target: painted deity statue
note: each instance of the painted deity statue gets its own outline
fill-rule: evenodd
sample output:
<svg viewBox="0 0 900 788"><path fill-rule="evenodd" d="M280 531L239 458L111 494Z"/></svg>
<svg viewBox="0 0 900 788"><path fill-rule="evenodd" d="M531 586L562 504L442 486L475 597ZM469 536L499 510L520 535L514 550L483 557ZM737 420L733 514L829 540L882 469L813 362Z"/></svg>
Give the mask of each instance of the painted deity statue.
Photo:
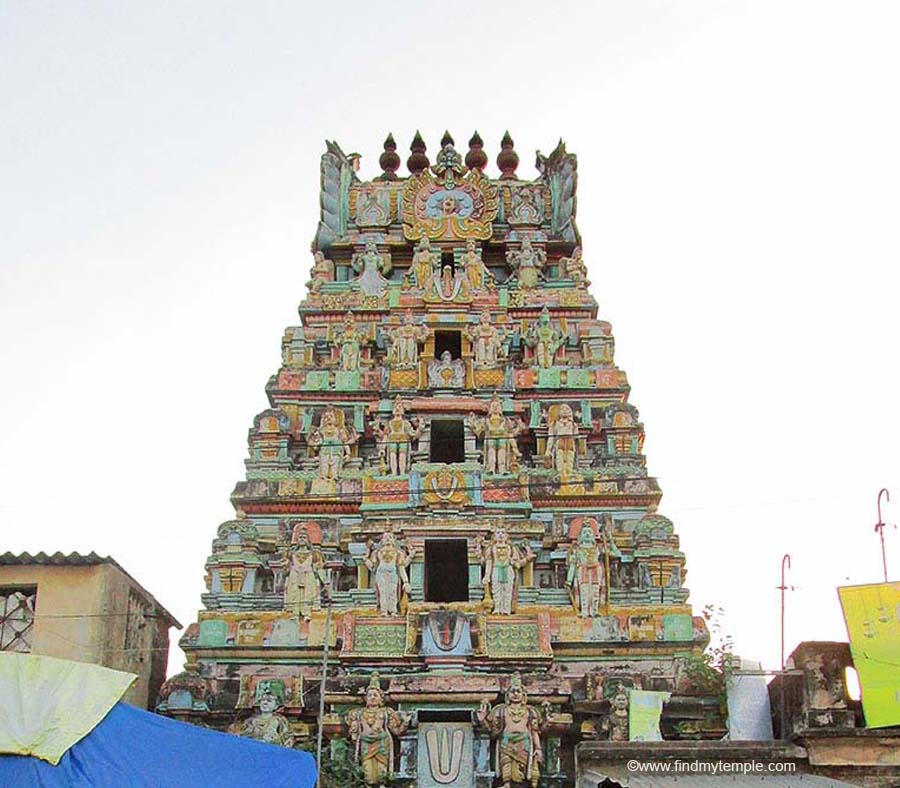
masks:
<svg viewBox="0 0 900 788"><path fill-rule="evenodd" d="M576 246L571 257L564 257L559 260L559 265L565 276L571 280L579 287L587 287L591 284L587 279L587 268L583 260L583 254L581 246Z"/></svg>
<svg viewBox="0 0 900 788"><path fill-rule="evenodd" d="M311 431L308 438L308 444L311 449L318 452L319 472L319 478L329 480L336 480L340 475L346 460L350 459L350 446L357 441L358 435L354 429L339 425L338 412L334 407L329 405L322 414L318 427Z"/></svg>
<svg viewBox="0 0 900 788"><path fill-rule="evenodd" d="M556 353L564 343L564 339L560 331L554 327L551 320L549 311L545 305L537 322L532 324L525 342L534 349L535 358L539 367L546 369L553 366Z"/></svg>
<svg viewBox="0 0 900 788"><path fill-rule="evenodd" d="M465 375L466 371L465 362L461 359L453 359L450 350L444 350L439 359L432 359L427 366L428 385L435 388L462 388L465 384Z"/></svg>
<svg viewBox="0 0 900 788"><path fill-rule="evenodd" d="M414 368L418 361L418 345L427 339L430 332L426 325L416 326L413 321L412 311L407 310L400 326L385 329L384 332L391 341L391 350L390 355L392 364L397 368Z"/></svg>
<svg viewBox="0 0 900 788"><path fill-rule="evenodd" d="M359 370L361 349L362 345L370 340L364 329L357 326L354 314L348 311L337 338L340 345L340 369L347 371Z"/></svg>
<svg viewBox="0 0 900 788"><path fill-rule="evenodd" d="M502 782L502 788L512 788L516 786L529 786L537 788L543 756L540 735L549 722L549 715L527 704L527 696L522 686L521 677L516 673L511 679L505 697L505 702L492 708L485 699L474 714L476 724L488 730L492 738L496 739L496 770Z"/></svg>
<svg viewBox="0 0 900 788"><path fill-rule="evenodd" d="M504 474L518 470L520 454L517 446L516 437L524 426L520 420L506 417L503 412L503 404L496 391L489 402L487 415L483 417L470 413L468 419L469 426L478 437L484 436L484 471L489 474Z"/></svg>
<svg viewBox="0 0 900 788"><path fill-rule="evenodd" d="M411 721L411 715L388 708L385 704L384 695L377 672L373 674L365 693L365 707L352 709L346 716L346 723L354 750L355 758L361 769L365 784L371 786L385 786L390 782L394 756L394 736L399 736L406 731Z"/></svg>
<svg viewBox="0 0 900 788"><path fill-rule="evenodd" d="M406 569L416 552L411 548L407 550L397 545L396 538L392 532L385 532L377 547L369 540L364 561L367 567L374 572L374 582L379 612L382 616L395 616L399 614L401 596L409 591L409 581Z"/></svg>
<svg viewBox="0 0 900 788"><path fill-rule="evenodd" d="M382 274L382 270L385 274L389 273L391 267L390 258L379 253L375 241L370 239L366 243L364 252L355 254L352 259L352 267L361 274L355 280L364 296L383 296L388 286L388 281Z"/></svg>
<svg viewBox="0 0 900 788"><path fill-rule="evenodd" d="M471 289L476 291L484 289L491 289L495 286L493 276L483 263L481 252L477 247L475 239L468 238L460 261Z"/></svg>
<svg viewBox="0 0 900 788"><path fill-rule="evenodd" d="M335 273L334 263L330 260L326 258L323 252L317 251L314 255L314 262L311 271L311 279L307 284L311 293L318 293L321 289L323 284L334 281Z"/></svg>
<svg viewBox="0 0 900 788"><path fill-rule="evenodd" d="M627 689L620 686L612 698L610 712L601 725L601 731L605 733L610 741L629 741L629 695Z"/></svg>
<svg viewBox="0 0 900 788"><path fill-rule="evenodd" d="M541 270L546 262L546 252L542 249L533 247L531 237L525 236L522 240L520 250L508 250L506 256L508 264L517 271L519 289L533 289L537 287L542 274Z"/></svg>
<svg viewBox="0 0 900 788"><path fill-rule="evenodd" d="M571 475L574 471L578 448L579 427L576 423L572 409L567 403L563 403L558 406L556 417L548 424L548 434L545 452L545 461L563 477Z"/></svg>
<svg viewBox="0 0 900 788"><path fill-rule="evenodd" d="M294 529L289 553L288 572L284 587L284 601L285 609L309 621L313 609L318 599L323 580L324 560L322 552L312 546L307 528L299 523Z"/></svg>
<svg viewBox="0 0 900 788"><path fill-rule="evenodd" d="M495 368L505 356L505 341L507 334L506 329L496 327L492 325L490 311L484 310L481 315L478 324L466 327L466 334L474 346L474 366L481 368Z"/></svg>
<svg viewBox="0 0 900 788"><path fill-rule="evenodd" d="M595 519L591 518L583 523L577 540L570 546L567 557L567 571L566 584L570 591L573 602L582 618L591 618L599 615L601 607L605 602L609 586L606 562L608 556L613 555L620 556L618 549L608 536L605 529ZM600 543L598 543L594 528L600 531Z"/></svg>
<svg viewBox="0 0 900 788"><path fill-rule="evenodd" d="M529 546L523 551L510 543L506 529L498 528L489 542L483 546L483 553L485 598L492 603L492 613L510 615L513 611L513 601L517 580L517 570L534 560L534 555Z"/></svg>
<svg viewBox="0 0 900 788"><path fill-rule="evenodd" d="M405 418L405 407L399 395L394 401L392 409L392 417L384 423L379 420L373 421L373 429L379 442L382 461L394 476L405 475L408 471L411 446L411 439L418 438L421 434L422 429L421 425L414 426L409 419Z"/></svg>
<svg viewBox="0 0 900 788"><path fill-rule="evenodd" d="M423 237L418 243L412 259L409 271L406 276L404 282L408 286L412 286L421 290L428 289L439 266L440 254L431 249L430 243L427 237Z"/></svg>
<svg viewBox="0 0 900 788"><path fill-rule="evenodd" d="M283 689L280 684L261 680L257 686L254 706L256 713L248 719L234 723L227 732L268 743L290 748L294 746L294 736L287 718L276 711L284 704Z"/></svg>

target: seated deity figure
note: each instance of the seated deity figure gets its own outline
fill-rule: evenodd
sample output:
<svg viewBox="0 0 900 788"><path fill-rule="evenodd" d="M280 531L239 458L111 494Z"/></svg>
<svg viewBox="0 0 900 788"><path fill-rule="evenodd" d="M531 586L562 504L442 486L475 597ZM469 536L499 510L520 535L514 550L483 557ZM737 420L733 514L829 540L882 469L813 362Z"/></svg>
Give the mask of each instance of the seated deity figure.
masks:
<svg viewBox="0 0 900 788"><path fill-rule="evenodd" d="M591 284L587 279L587 268L583 260L583 254L581 246L577 246L573 251L572 256L560 258L559 263L560 268L563 275L571 280L579 287L587 287Z"/></svg>
<svg viewBox="0 0 900 788"><path fill-rule="evenodd" d="M519 289L532 289L536 288L542 275L541 269L546 262L546 252L542 249L537 249L533 247L530 237L526 236L522 239L520 250L508 250L506 256L508 264L517 272Z"/></svg>
<svg viewBox="0 0 900 788"><path fill-rule="evenodd" d="M439 266L440 253L431 249L430 243L427 237L423 237L418 243L411 262L410 268L404 280L404 286L411 286L420 290L425 290L429 288Z"/></svg>
<svg viewBox="0 0 900 788"><path fill-rule="evenodd" d="M341 426L339 422L339 413L334 407L329 405L322 414L319 425L310 432L307 442L311 450L318 452L319 468L319 478L327 480L335 480L339 478L345 462L350 458L350 446L357 441L358 435L352 427Z"/></svg>
<svg viewBox="0 0 900 788"><path fill-rule="evenodd" d="M364 783L368 786L384 786L390 783L394 757L394 744L393 737L402 735L410 725L411 715L388 708L385 704L384 694L381 688L379 677L376 671L372 676L365 692L365 707L351 709L346 716L346 722L351 742L354 748L354 757L362 772Z"/></svg>
<svg viewBox="0 0 900 788"><path fill-rule="evenodd" d="M469 426L478 437L484 437L484 469L487 474L504 474L518 470L519 451L516 442L516 437L524 426L522 421L504 416L502 402L496 391L489 402L487 415L482 417L470 412L468 419Z"/></svg>
<svg viewBox="0 0 900 788"><path fill-rule="evenodd" d="M294 746L294 736L287 718L276 711L284 704L283 686L278 682L261 681L257 684L254 702L255 714L248 719L234 723L229 728L227 732L268 743L290 748Z"/></svg>
<svg viewBox="0 0 900 788"><path fill-rule="evenodd" d="M353 313L348 311L343 325L337 333L336 339L340 346L340 369L347 371L358 370L360 365L361 344L368 343L369 339L365 330L358 327Z"/></svg>
<svg viewBox="0 0 900 788"><path fill-rule="evenodd" d="M307 284L311 293L318 293L321 289L323 284L334 281L335 273L334 263L330 260L326 258L323 252L317 251L314 255L314 262L311 271L311 279Z"/></svg>
<svg viewBox="0 0 900 788"><path fill-rule="evenodd" d="M421 424L414 427L410 420L405 417L405 408L402 400L399 396L394 399L392 410L392 417L385 423L377 419L372 422L373 431L378 439L380 452L383 464L389 468L391 475L397 476L406 474L408 470L411 445L411 439L420 437L422 430Z"/></svg>
<svg viewBox="0 0 900 788"><path fill-rule="evenodd" d="M285 609L300 617L309 620L318 599L323 580L324 560L322 552L312 546L307 529L302 523L294 527L292 543L289 549L288 573L284 588L284 599Z"/></svg>
<svg viewBox="0 0 900 788"><path fill-rule="evenodd" d="M439 359L433 359L428 362L427 373L429 386L436 388L462 388L465 383L465 362L461 359L453 359L450 350L444 350Z"/></svg>
<svg viewBox="0 0 900 788"><path fill-rule="evenodd" d="M490 312L485 309L481 314L478 324L466 327L466 335L474 345L474 365L479 368L495 368L505 356L505 340L508 332L503 328L498 328L492 325Z"/></svg>
<svg viewBox="0 0 900 788"><path fill-rule="evenodd" d="M411 310L407 310L404 316L403 323L399 326L391 328L386 328L384 332L391 341L391 363L396 368L414 368L418 361L418 344L426 340L430 332L427 326L415 326Z"/></svg>
<svg viewBox="0 0 900 788"><path fill-rule="evenodd" d="M370 239L366 243L364 252L354 255L352 259L352 268L361 274L355 280L364 296L383 296L389 284L387 279L382 275L382 271L386 274L390 272L391 264L389 255L382 255L378 252L376 242Z"/></svg>
<svg viewBox="0 0 900 788"><path fill-rule="evenodd" d="M566 584L570 591L573 603L582 618L590 618L598 616L602 605L606 602L609 586L606 563L607 557L614 556L621 557L620 552L601 524L593 518L589 518L582 525L578 538L569 548L567 556L567 571ZM594 529L599 531L601 539L599 544Z"/></svg>
<svg viewBox="0 0 900 788"><path fill-rule="evenodd" d="M552 325L549 311L545 305L537 322L532 324L526 338L526 344L534 349L535 357L539 366L546 369L553 366L556 353L564 343L564 338L559 330Z"/></svg>
<svg viewBox="0 0 900 788"><path fill-rule="evenodd" d="M516 786L526 786L537 788L540 775L540 765L543 761L540 733L548 727L550 721L549 704L545 704L543 713L528 705L520 674L515 674L511 679L505 697L505 702L491 708L487 700L483 700L478 710L474 712L474 722L479 726L488 730L492 738L496 739L496 770L504 788Z"/></svg>
<svg viewBox="0 0 900 788"><path fill-rule="evenodd" d="M548 421L548 436L544 455L546 462L564 478L572 474L574 470L578 448L578 442L579 428L575 421L572 409L567 403L563 403L558 406L555 418L551 418L548 414L544 414Z"/></svg>
<svg viewBox="0 0 900 788"><path fill-rule="evenodd" d="M483 583L485 587L485 599L491 601L493 613L509 615L513 613L513 601L517 580L517 570L534 560L535 556L527 544L524 552L510 542L506 529L497 528L492 538L486 545L482 545L482 562L484 566Z"/></svg>
<svg viewBox="0 0 900 788"><path fill-rule="evenodd" d="M406 550L398 546L394 534L386 531L377 547L369 540L364 560L367 567L374 572L374 582L379 612L382 616L398 616L401 597L409 591L409 581L406 569L416 552L411 548Z"/></svg>
<svg viewBox="0 0 900 788"><path fill-rule="evenodd" d="M480 249L477 248L475 239L468 238L460 261L471 289L477 291L484 289L490 289L494 287L494 280L493 276L483 263Z"/></svg>

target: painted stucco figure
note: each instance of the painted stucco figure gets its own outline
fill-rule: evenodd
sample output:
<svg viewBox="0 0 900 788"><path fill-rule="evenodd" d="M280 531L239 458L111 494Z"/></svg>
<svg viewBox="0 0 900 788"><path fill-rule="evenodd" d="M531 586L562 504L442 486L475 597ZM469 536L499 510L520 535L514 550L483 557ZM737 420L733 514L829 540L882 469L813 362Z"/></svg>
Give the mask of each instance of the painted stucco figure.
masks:
<svg viewBox="0 0 900 788"><path fill-rule="evenodd" d="M404 316L402 324L398 326L385 328L384 333L390 339L391 347L389 356L390 362L395 368L414 368L418 361L418 345L426 340L431 332L426 325L415 325L411 311L407 310Z"/></svg>
<svg viewBox="0 0 900 788"><path fill-rule="evenodd" d="M365 784L371 786L385 786L390 782L394 758L394 736L400 736L408 728L411 721L411 715L388 708L385 703L384 693L380 685L378 674L374 673L365 692L365 707L353 709L347 713L346 723L350 739L353 745L355 758L363 774Z"/></svg>
<svg viewBox="0 0 900 788"><path fill-rule="evenodd" d="M493 276L483 263L481 252L473 238L466 239L465 250L461 256L460 261L468 281L471 290L480 290L494 287L494 280Z"/></svg>
<svg viewBox="0 0 900 788"><path fill-rule="evenodd" d="M440 253L431 249L430 243L427 237L423 237L419 241L414 252L409 270L404 281L405 285L424 290L430 287L431 282L439 267Z"/></svg>
<svg viewBox="0 0 900 788"><path fill-rule="evenodd" d="M254 706L256 713L248 719L235 723L229 727L228 732L267 743L292 748L295 740L288 719L277 711L284 703L283 687L278 683L262 681L257 685Z"/></svg>
<svg viewBox="0 0 900 788"><path fill-rule="evenodd" d="M369 341L367 332L358 327L353 312L348 312L341 328L338 332L337 340L340 347L339 356L341 370L350 371L359 369L362 344Z"/></svg>
<svg viewBox="0 0 900 788"><path fill-rule="evenodd" d="M292 541L288 555L288 571L284 587L284 599L285 609L300 617L309 620L318 601L324 577L324 560L322 552L311 545L308 530L303 524L298 524L293 531Z"/></svg>
<svg viewBox="0 0 900 788"><path fill-rule="evenodd" d="M506 254L507 262L517 273L518 285L520 289L528 290L536 288L542 276L542 269L546 261L546 252L542 249L534 247L530 237L526 236L522 240L519 250L510 249Z"/></svg>
<svg viewBox="0 0 900 788"><path fill-rule="evenodd" d="M497 528L492 539L482 546L484 572L485 600L490 602L493 613L508 615L513 613L514 594L517 584L517 571L535 559L529 545L523 550L510 543L507 531L503 528Z"/></svg>
<svg viewBox="0 0 900 788"><path fill-rule="evenodd" d="M477 436L484 437L484 471L489 474L505 474L518 470L520 455L517 445L516 437L523 427L522 421L504 416L502 399L495 393L488 404L488 413L483 417L470 413L468 419L469 426Z"/></svg>
<svg viewBox="0 0 900 788"><path fill-rule="evenodd" d="M481 368L495 368L505 357L505 342L508 332L503 328L496 327L492 324L490 312L486 310L481 313L478 324L466 327L466 335L473 344L474 358L474 366Z"/></svg>
<svg viewBox="0 0 900 788"><path fill-rule="evenodd" d="M558 472L561 476L566 477L573 473L578 452L578 443L579 428L575 421L572 409L567 403L563 403L558 406L555 418L548 417L548 433L545 454L546 463Z"/></svg>
<svg viewBox="0 0 900 788"><path fill-rule="evenodd" d="M375 241L369 239L365 246L365 251L354 256L352 263L354 270L361 272L356 281L363 294L370 297L384 295L389 283L382 273L388 273L391 267L390 258L379 253Z"/></svg>
<svg viewBox="0 0 900 788"><path fill-rule="evenodd" d="M367 545L365 564L374 574L374 583L379 613L383 616L395 616L399 614L402 596L409 592L409 580L406 568L415 554L413 549L404 549L397 545L396 538L393 533L387 532L382 537L377 547L371 541Z"/></svg>
<svg viewBox="0 0 900 788"><path fill-rule="evenodd" d="M560 331L553 326L548 309L545 305L537 322L532 324L526 339L527 344L534 349L535 358L539 367L548 369L554 365L556 353L563 344L564 339Z"/></svg>
<svg viewBox="0 0 900 788"><path fill-rule="evenodd" d="M600 614L601 607L606 603L609 585L607 561L610 555L620 555L615 543L610 541L603 526L591 517L582 524L578 539L570 546L567 556L567 569L566 584L569 589L573 602L581 617L586 618L594 617ZM600 532L599 542L595 533L595 528Z"/></svg>
<svg viewBox="0 0 900 788"><path fill-rule="evenodd" d="M351 454L350 446L357 442L358 436L356 431L339 423L339 412L332 406L328 406L323 412L318 427L311 431L308 438L308 444L311 449L318 453L318 470L320 479L335 480L340 477L345 461L349 459Z"/></svg>
<svg viewBox="0 0 900 788"><path fill-rule="evenodd" d="M373 429L380 444L382 460L393 476L404 475L408 472L411 439L421 436L421 425L413 426L410 420L405 417L405 407L401 398L396 397L392 407L392 417L385 422L378 420L373 421Z"/></svg>

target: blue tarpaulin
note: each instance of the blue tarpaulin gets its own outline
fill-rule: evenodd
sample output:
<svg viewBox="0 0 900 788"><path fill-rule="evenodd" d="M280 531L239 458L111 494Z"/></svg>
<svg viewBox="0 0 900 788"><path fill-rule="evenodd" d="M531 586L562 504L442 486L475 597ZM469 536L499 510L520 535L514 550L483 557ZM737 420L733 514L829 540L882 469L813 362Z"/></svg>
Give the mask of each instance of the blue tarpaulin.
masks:
<svg viewBox="0 0 900 788"><path fill-rule="evenodd" d="M249 788L254 785L269 788L312 788L316 779L315 760L310 754L206 729L162 717L119 702L92 731L70 748L56 766L31 756L0 755L0 785L4 788L207 788Z"/></svg>

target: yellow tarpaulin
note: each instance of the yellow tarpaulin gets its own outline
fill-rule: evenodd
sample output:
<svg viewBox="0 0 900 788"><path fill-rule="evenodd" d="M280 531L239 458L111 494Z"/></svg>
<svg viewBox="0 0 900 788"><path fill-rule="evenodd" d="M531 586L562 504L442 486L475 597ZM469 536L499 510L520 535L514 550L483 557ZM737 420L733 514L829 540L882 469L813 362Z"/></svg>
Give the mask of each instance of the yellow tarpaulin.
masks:
<svg viewBox="0 0 900 788"><path fill-rule="evenodd" d="M849 637L851 653L862 691L862 703L867 727L876 728L900 725L900 582L842 587L838 589Z"/></svg>
<svg viewBox="0 0 900 788"><path fill-rule="evenodd" d="M94 665L36 655L9 653L0 653L0 753L33 756L56 765L67 750L91 731L106 715L136 679L135 675Z"/></svg>
<svg viewBox="0 0 900 788"><path fill-rule="evenodd" d="M629 740L634 741L661 741L662 737L659 726L663 704L670 698L670 692L629 690Z"/></svg>

